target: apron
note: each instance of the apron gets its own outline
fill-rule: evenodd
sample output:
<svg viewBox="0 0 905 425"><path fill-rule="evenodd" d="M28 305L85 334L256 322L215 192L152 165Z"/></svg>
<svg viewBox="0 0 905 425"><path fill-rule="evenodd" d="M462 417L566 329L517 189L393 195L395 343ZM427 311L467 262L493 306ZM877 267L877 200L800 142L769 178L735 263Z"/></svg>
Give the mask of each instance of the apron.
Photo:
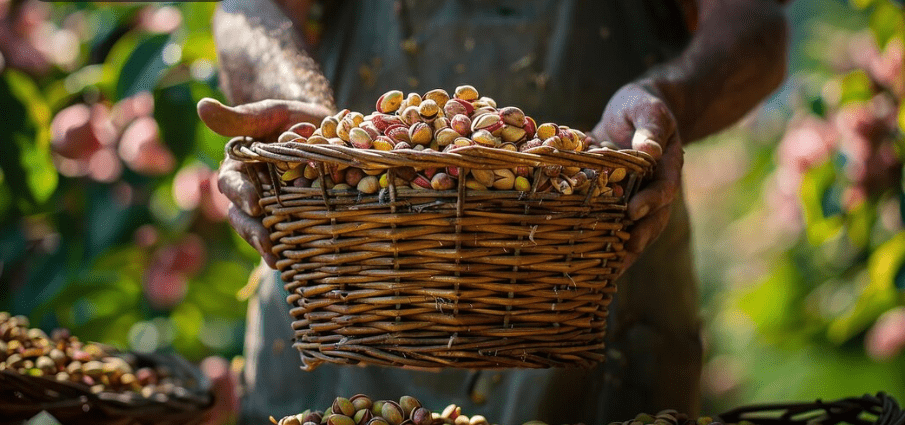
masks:
<svg viewBox="0 0 905 425"><path fill-rule="evenodd" d="M628 0L588 1L362 1L324 4L325 30L315 55L333 88L337 106L366 113L372 111L377 98L390 89L421 93L440 87L451 93L457 85L470 84L502 106L517 105L539 122L557 122L588 132L597 122L611 94L653 65L675 56L689 39L682 15L673 2ZM335 397L364 393L376 400L412 395L433 411L454 403L462 407L464 415L484 415L492 424L513 425L536 419L552 424L603 424L669 408L697 415L701 353L696 288L691 256L688 218L683 199L676 200L668 229L617 283L618 293L611 305L607 336L607 362L590 369L566 369L477 371L452 369L432 373L373 366L360 367L323 364L311 372L299 371L299 354L292 346L291 320L278 272L266 269L256 297L250 300L245 345L246 364L240 423L263 424L270 414L277 418L309 409L325 410Z"/></svg>

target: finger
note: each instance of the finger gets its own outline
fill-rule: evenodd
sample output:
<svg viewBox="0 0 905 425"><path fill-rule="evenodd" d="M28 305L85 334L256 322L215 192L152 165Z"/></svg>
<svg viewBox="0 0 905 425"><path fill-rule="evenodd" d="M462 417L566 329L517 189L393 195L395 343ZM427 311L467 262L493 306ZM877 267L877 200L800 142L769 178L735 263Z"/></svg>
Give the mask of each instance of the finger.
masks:
<svg viewBox="0 0 905 425"><path fill-rule="evenodd" d="M656 240L668 224L671 211L671 206L667 205L634 224L630 231L631 235L626 245L626 251L633 254L640 255L643 251L646 248Z"/></svg>
<svg viewBox="0 0 905 425"><path fill-rule="evenodd" d="M276 269L277 256L273 254L272 249L273 246L269 237L269 234L261 222L238 209L233 205L231 205L228 214L228 220L237 233L261 254L265 262L272 268Z"/></svg>
<svg viewBox="0 0 905 425"><path fill-rule="evenodd" d="M633 149L639 150L646 145L647 141L652 141L662 147L675 135L677 126L675 118L669 108L661 99L650 96L645 102L641 103L637 109L633 110L630 116L634 130L631 141Z"/></svg>
<svg viewBox="0 0 905 425"><path fill-rule="evenodd" d="M212 98L204 98L199 101L197 107L199 117L210 129L219 134L227 137L244 136L259 138L273 135L286 129L293 124L304 121L319 124L325 115L329 115L331 111L319 105L297 101L269 99L233 107L227 106Z"/></svg>
<svg viewBox="0 0 905 425"><path fill-rule="evenodd" d="M649 213L672 203L681 186L681 171L684 161L681 143L674 143L670 142L667 146L667 152L661 157L662 161L656 165L653 180L643 189L633 196L628 206L628 215L633 220L638 220L644 217Z"/></svg>
<svg viewBox="0 0 905 425"><path fill-rule="evenodd" d="M245 214L254 217L261 215L262 211L259 202L259 198L254 185L243 169L243 163L239 161L227 157L224 161L219 170L218 179L218 189L224 195Z"/></svg>

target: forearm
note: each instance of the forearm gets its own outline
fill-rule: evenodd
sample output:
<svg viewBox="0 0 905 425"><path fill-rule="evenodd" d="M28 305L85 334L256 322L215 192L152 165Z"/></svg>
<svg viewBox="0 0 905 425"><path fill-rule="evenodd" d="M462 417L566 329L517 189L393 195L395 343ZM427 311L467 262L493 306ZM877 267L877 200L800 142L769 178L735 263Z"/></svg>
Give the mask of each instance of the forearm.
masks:
<svg viewBox="0 0 905 425"><path fill-rule="evenodd" d="M229 0L223 2L215 15L213 27L220 65L221 85L229 101L234 104L242 104L267 99L283 99L309 102L326 107L332 110L336 110L329 83L307 51L298 31L293 26L293 22L270 0Z"/></svg>
<svg viewBox="0 0 905 425"><path fill-rule="evenodd" d="M787 24L781 5L774 0L705 0L701 8L698 30L689 46L679 58L648 74L644 82L651 84L663 94L664 99L676 116L680 136L684 143L692 142L724 129L739 119L781 84L786 74Z"/></svg>

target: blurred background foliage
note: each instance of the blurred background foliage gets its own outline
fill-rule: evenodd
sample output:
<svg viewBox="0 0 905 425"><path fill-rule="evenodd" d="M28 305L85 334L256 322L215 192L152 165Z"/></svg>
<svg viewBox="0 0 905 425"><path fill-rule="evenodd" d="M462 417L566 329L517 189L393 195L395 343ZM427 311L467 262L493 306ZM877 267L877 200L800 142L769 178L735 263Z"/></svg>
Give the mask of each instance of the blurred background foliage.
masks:
<svg viewBox="0 0 905 425"><path fill-rule="evenodd" d="M216 56L209 27L215 2L156 4L0 0L0 52L3 56L0 92L2 117L0 173L0 309L26 315L42 328L69 327L79 337L139 351L174 350L196 361L212 354L229 357L241 354L248 277L259 256L234 234L224 220L228 203L217 191L214 171L223 155L224 140L199 123L194 102L203 97L218 97ZM685 189L694 224L707 354L704 375L705 411L711 413L749 402L841 397L885 390L905 401L905 196L901 163L905 150L904 12L896 0L798 0L789 7L792 36L788 80L784 86L738 126L687 149Z"/></svg>
<svg viewBox="0 0 905 425"><path fill-rule="evenodd" d="M175 350L195 361L212 354L229 356L241 354L246 303L238 296L259 256L233 233L225 220L228 202L216 189L215 170L222 158L224 140L201 124L194 109L198 98L220 96L217 90L216 55L210 30L210 21L216 2L193 2L166 4L68 2L50 3L30 1L0 1L6 27L0 30L4 67L0 80L0 108L3 112L0 205L0 291L0 309L29 315L34 323L46 328L65 325L82 338L140 351Z"/></svg>

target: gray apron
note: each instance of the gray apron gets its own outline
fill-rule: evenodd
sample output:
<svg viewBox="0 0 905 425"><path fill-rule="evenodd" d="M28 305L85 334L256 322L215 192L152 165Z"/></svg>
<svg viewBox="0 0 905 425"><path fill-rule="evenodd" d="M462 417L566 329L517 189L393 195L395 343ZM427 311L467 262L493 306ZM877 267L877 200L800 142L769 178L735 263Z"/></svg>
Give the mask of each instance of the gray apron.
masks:
<svg viewBox="0 0 905 425"><path fill-rule="evenodd" d="M672 2L625 0L599 1L463 1L433 2L360 1L325 5L327 27L316 56L333 87L337 106L370 113L379 95L392 89L422 93L437 87L450 92L459 84L471 84L502 106L517 105L541 122L553 121L587 131L595 125L612 93L652 65L674 56L688 39L679 11ZM452 369L439 372L420 372L392 368L322 365L310 373L299 370L300 358L292 343L291 320L278 272L264 272L258 295L250 301L245 346L246 365L241 423L264 424L268 415L277 417L311 408L323 410L337 397L365 393L376 399L413 395L435 411L455 402L468 415L482 414L493 423L513 425L537 418L551 424L600 424L632 418L637 413L673 408L695 414L698 408L701 351L696 289L691 258L687 212L681 199L673 205L673 215L666 231L619 281L608 330L606 363L591 369L568 369L477 371Z"/></svg>

